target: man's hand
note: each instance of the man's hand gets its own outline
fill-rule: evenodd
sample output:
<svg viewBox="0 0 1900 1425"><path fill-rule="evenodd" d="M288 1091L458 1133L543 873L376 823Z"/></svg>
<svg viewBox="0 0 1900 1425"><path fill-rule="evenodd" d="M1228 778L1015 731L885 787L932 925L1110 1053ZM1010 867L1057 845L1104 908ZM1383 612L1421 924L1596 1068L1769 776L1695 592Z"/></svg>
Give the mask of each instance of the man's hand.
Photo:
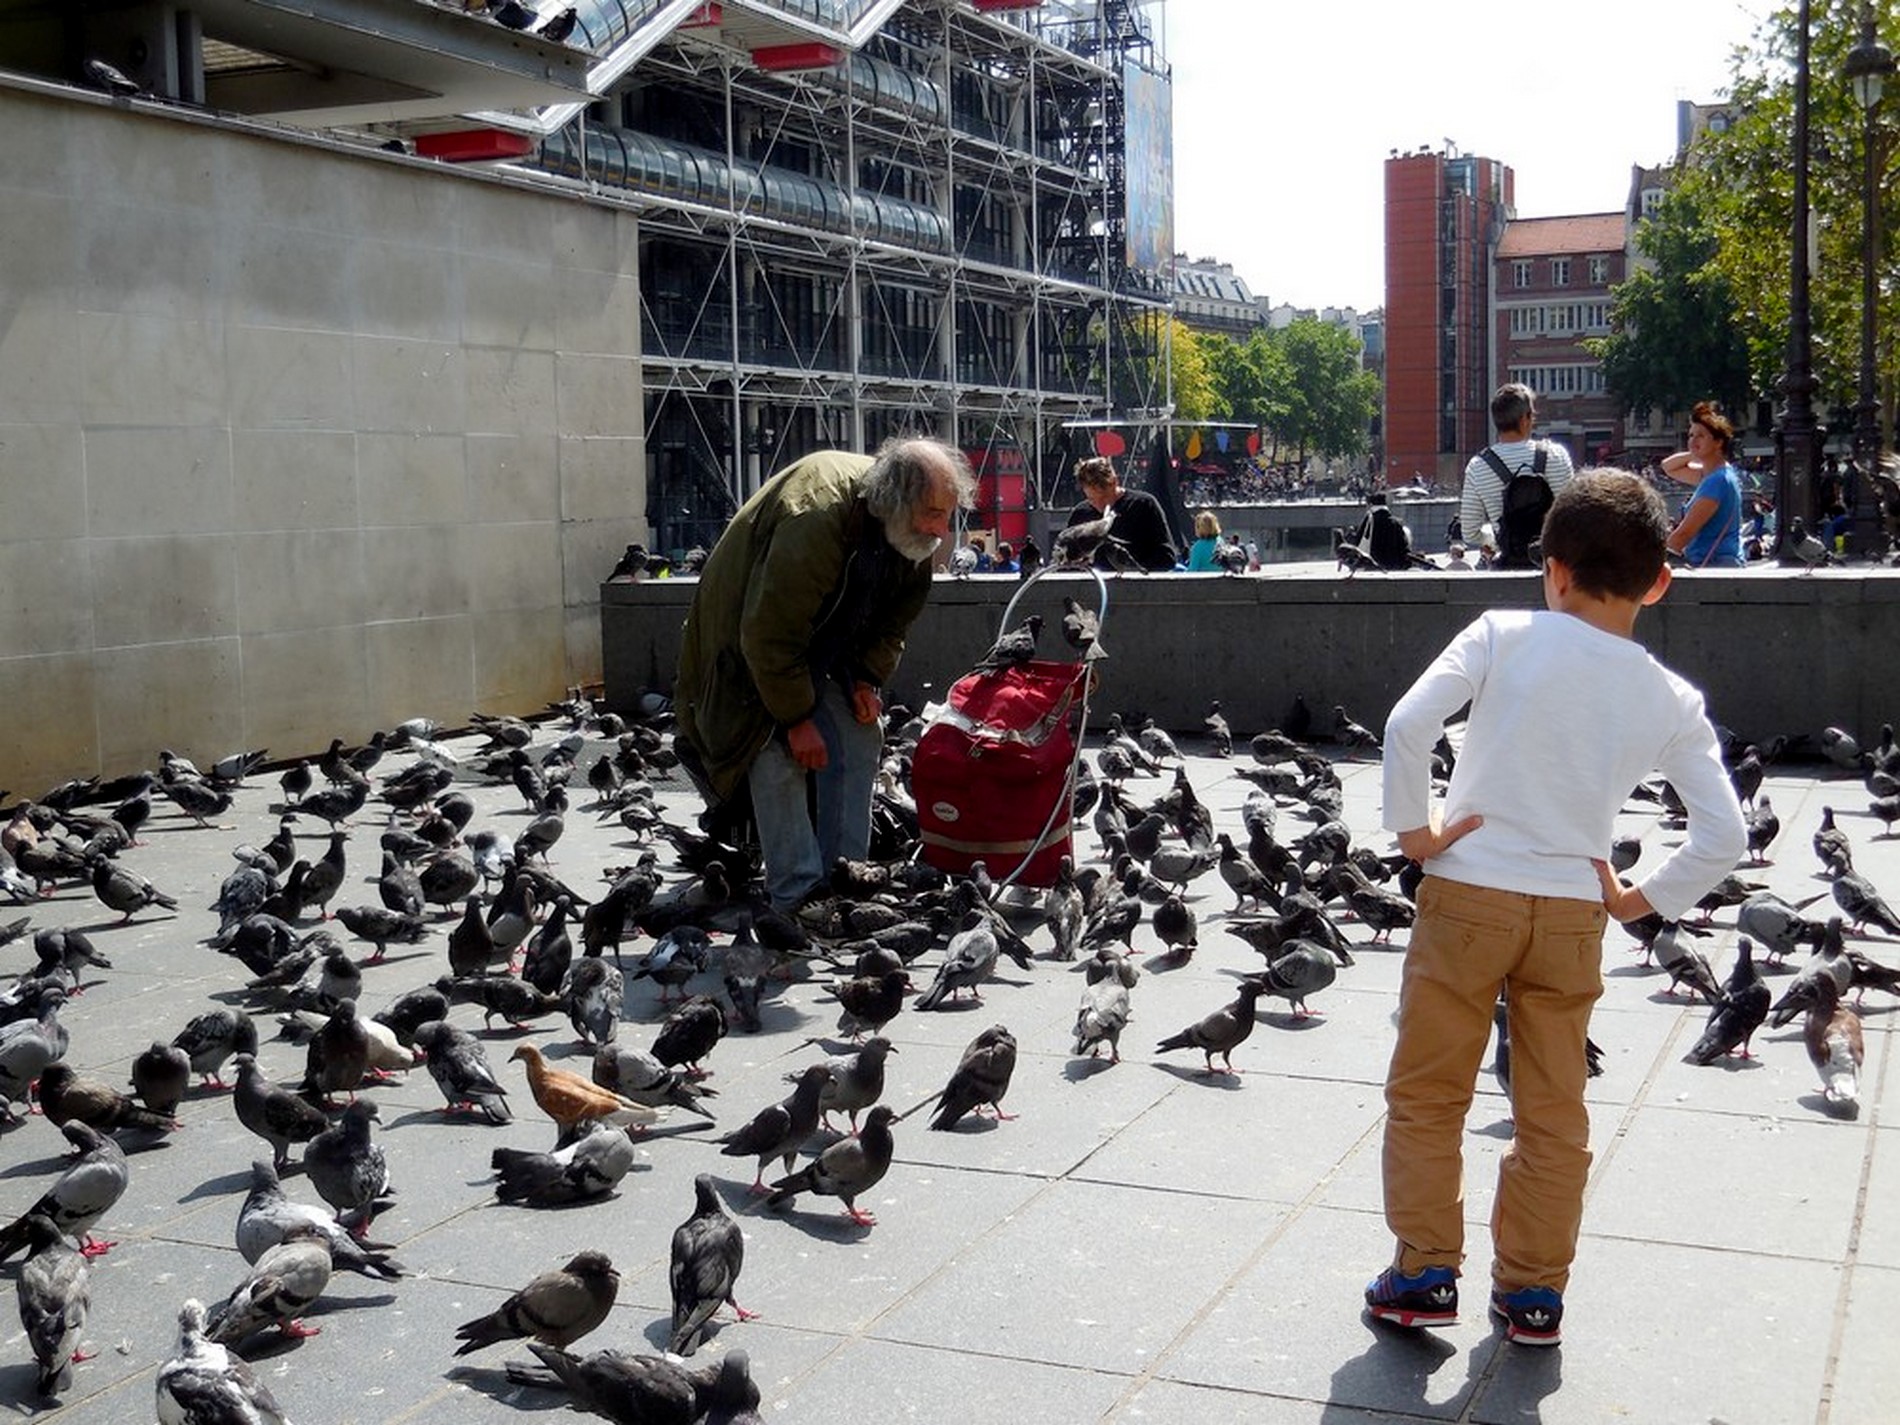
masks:
<svg viewBox="0 0 1900 1425"><path fill-rule="evenodd" d="M1641 891L1621 881L1607 860L1592 860L1598 873L1602 892L1602 902L1611 917L1621 923L1634 922L1652 913L1654 908Z"/></svg>
<svg viewBox="0 0 1900 1425"><path fill-rule="evenodd" d="M883 708L879 690L871 684L859 682L854 685L852 703L854 716L859 724L869 725L882 720Z"/></svg>
<svg viewBox="0 0 1900 1425"><path fill-rule="evenodd" d="M814 720L808 718L789 727L786 732L788 748L793 759L800 767L808 771L822 770L828 764L828 751L823 737Z"/></svg>
<svg viewBox="0 0 1900 1425"><path fill-rule="evenodd" d="M1483 824L1482 816L1474 813L1463 817L1448 826L1440 826L1441 811L1434 809L1427 825L1398 833L1397 840L1401 853L1413 860L1423 863L1440 854L1453 844Z"/></svg>

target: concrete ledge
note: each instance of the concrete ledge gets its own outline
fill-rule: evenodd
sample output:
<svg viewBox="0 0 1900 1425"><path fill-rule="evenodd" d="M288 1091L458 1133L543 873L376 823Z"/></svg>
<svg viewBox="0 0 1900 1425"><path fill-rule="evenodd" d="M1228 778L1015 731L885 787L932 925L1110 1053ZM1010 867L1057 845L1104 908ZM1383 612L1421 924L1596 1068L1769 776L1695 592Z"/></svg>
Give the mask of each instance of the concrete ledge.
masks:
<svg viewBox="0 0 1900 1425"><path fill-rule="evenodd" d="M1308 564L1239 577L1192 575L1112 576L1103 641L1110 652L1097 707L1149 713L1170 729L1198 729L1210 698L1219 697L1237 734L1282 723L1296 693L1323 719L1338 702L1376 727L1414 677L1458 630L1488 607L1542 607L1541 579L1531 574L1417 573L1352 577ZM1705 689L1713 718L1752 740L1842 725L1866 737L1900 711L1900 664L1892 649L1900 598L1900 570L1824 571L1811 575L1759 570L1682 573L1664 600L1638 620L1637 637L1660 659ZM671 691L681 624L697 581L665 580L601 586L601 624L607 701L622 709L648 687ZM906 700L939 693L987 648L1019 583L1010 577L981 576L961 581L940 577L914 632L894 690ZM1064 593L1092 604L1095 585L1084 575L1043 579L1018 612L1059 615ZM1063 652L1052 618L1043 645L1053 655Z"/></svg>

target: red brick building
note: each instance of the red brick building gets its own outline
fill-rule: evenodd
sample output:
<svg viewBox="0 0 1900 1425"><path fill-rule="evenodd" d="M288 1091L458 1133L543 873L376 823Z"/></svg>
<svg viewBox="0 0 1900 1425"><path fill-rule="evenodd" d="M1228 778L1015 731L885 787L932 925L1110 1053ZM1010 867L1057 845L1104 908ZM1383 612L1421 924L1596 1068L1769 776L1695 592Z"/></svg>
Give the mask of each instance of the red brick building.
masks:
<svg viewBox="0 0 1900 1425"><path fill-rule="evenodd" d="M1496 160L1452 152L1393 155L1385 166L1386 362L1383 426L1387 483L1409 483L1418 473L1455 486L1469 454L1489 439L1489 399L1494 386L1493 327L1490 303L1497 247L1513 208L1513 170Z"/></svg>
<svg viewBox="0 0 1900 1425"><path fill-rule="evenodd" d="M1538 434L1564 442L1578 465L1595 462L1623 448L1623 426L1618 401L1604 389L1600 363L1581 346L1584 339L1610 334L1610 289L1625 277L1625 214L1620 212L1511 220L1497 248L1494 271L1495 313L1492 333L1497 383L1518 380L1538 393Z"/></svg>

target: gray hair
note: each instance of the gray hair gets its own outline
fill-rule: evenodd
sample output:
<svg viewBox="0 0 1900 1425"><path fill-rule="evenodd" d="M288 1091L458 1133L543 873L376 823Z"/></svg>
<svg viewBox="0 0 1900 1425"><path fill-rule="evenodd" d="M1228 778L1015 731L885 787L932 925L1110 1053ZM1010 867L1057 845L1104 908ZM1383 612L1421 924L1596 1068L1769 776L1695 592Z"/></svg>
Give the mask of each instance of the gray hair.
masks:
<svg viewBox="0 0 1900 1425"><path fill-rule="evenodd" d="M1513 430L1521 426L1525 418L1535 414L1535 394L1529 386L1521 383L1507 383L1499 388L1492 398L1490 409L1494 427L1500 431Z"/></svg>
<svg viewBox="0 0 1900 1425"><path fill-rule="evenodd" d="M860 488L871 515L886 525L921 504L936 481L947 479L954 489L956 506L965 509L974 507L977 480L966 457L960 450L933 439L912 437L888 440L879 448Z"/></svg>

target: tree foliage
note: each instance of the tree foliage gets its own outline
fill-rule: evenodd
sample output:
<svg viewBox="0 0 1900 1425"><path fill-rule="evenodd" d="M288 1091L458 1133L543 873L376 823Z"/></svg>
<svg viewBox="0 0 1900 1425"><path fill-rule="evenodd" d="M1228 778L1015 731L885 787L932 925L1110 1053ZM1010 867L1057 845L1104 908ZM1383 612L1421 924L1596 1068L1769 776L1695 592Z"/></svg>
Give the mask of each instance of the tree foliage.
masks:
<svg viewBox="0 0 1900 1425"><path fill-rule="evenodd" d="M1770 14L1750 41L1738 50L1729 106L1734 116L1726 131L1705 133L1695 144L1679 185L1683 196L1702 214L1717 243L1708 265L1728 287L1747 346L1752 383L1758 391L1771 391L1785 366L1792 256L1794 67L1797 45L1796 8L1785 5ZM1813 0L1810 25L1810 199L1814 243L1810 299L1819 402L1851 405L1857 396L1861 299L1863 115L1845 73L1846 57L1859 38L1859 0ZM1900 194L1886 179L1900 134L1900 83L1890 79L1874 118L1878 220L1883 234L1900 232ZM1885 336L1900 317L1900 284L1889 240L1878 260L1877 366L1883 391L1891 388L1892 353ZM1873 7L1880 36L1889 46L1899 31L1900 0L1877 0Z"/></svg>
<svg viewBox="0 0 1900 1425"><path fill-rule="evenodd" d="M1339 326L1303 318L1278 331L1257 330L1243 342L1206 334L1198 338L1215 390L1213 415L1257 425L1267 432L1274 446L1291 445L1301 454L1348 455L1363 452L1379 396L1377 376L1359 369L1360 346L1355 336Z"/></svg>
<svg viewBox="0 0 1900 1425"><path fill-rule="evenodd" d="M1606 386L1628 412L1683 411L1702 399L1715 396L1730 412L1742 411L1751 392L1748 346L1738 322L1733 288L1723 269L1714 262L1720 243L1693 189L1679 188L1666 195L1656 213L1638 226L1634 241L1644 261L1612 292L1612 336L1586 341L1585 346L1601 360Z"/></svg>

